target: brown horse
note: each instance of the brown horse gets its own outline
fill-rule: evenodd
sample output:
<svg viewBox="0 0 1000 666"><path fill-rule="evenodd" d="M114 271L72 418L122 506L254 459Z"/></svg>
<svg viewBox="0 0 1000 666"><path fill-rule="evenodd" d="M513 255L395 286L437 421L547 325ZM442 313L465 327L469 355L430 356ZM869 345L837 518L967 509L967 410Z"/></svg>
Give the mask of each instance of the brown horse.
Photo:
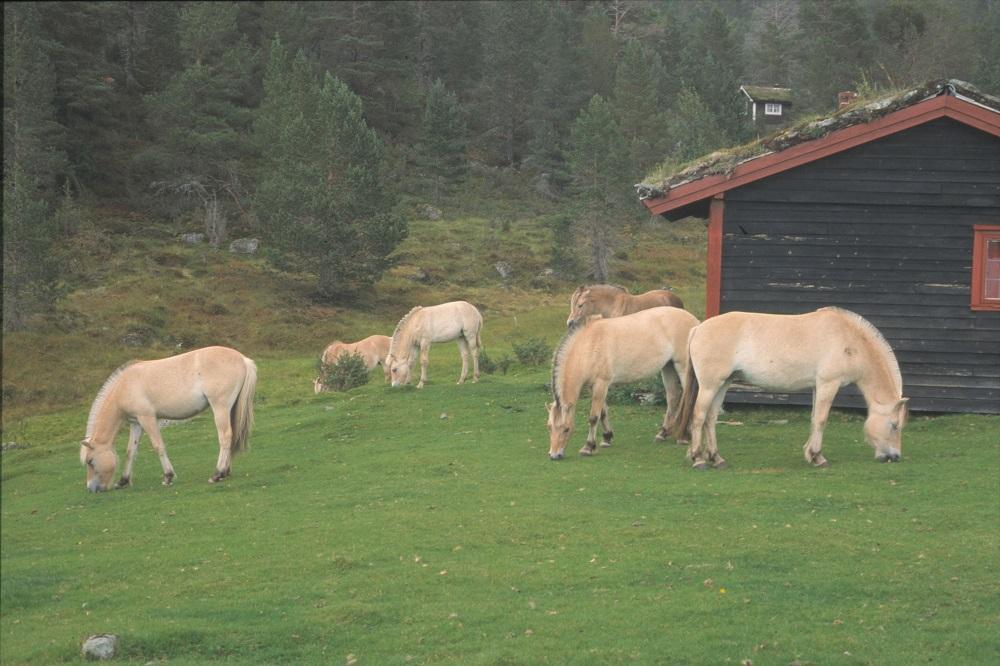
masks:
<svg viewBox="0 0 1000 666"><path fill-rule="evenodd" d="M336 340L326 347L320 359L321 364L333 364L344 354L358 354L362 359L367 370L370 371L381 364L385 380L389 381L389 365L387 361L391 338L383 335L373 335L354 343L344 343ZM318 394L325 389L319 376L314 381L314 392Z"/></svg>
<svg viewBox="0 0 1000 666"><path fill-rule="evenodd" d="M231 456L247 448L253 420L253 400L257 378L256 364L236 350L224 347L207 347L164 359L132 362L119 368L104 383L91 407L87 425L87 432L80 449L80 460L87 468L87 488L93 492L109 489L118 463L113 441L123 421L128 419L130 427L126 464L117 487L130 486L134 460L142 432L146 431L161 462L164 485L170 485L175 477L159 428L159 420L173 421L191 418L210 406L214 414L220 450L215 472L208 482L213 483L229 475Z"/></svg>
<svg viewBox="0 0 1000 666"><path fill-rule="evenodd" d="M437 342L457 341L462 359L462 368L458 384L464 383L468 372L468 363L470 354L473 362L473 384L479 380L479 350L481 346L480 333L483 321L481 315L475 306L465 301L455 301L429 307L415 306L400 320L393 334L389 354L391 385L395 387L410 382L410 368L418 353L421 366L420 378L416 388L423 388L426 379L430 345Z"/></svg>
<svg viewBox="0 0 1000 666"><path fill-rule="evenodd" d="M567 323L568 328L586 320L590 316L599 314L605 318L619 317L655 307L668 306L683 308L683 301L676 295L670 291L663 289L652 290L639 295L631 295L625 288L615 285L591 285L578 287L571 296L570 313Z"/></svg>
<svg viewBox="0 0 1000 666"><path fill-rule="evenodd" d="M725 394L735 377L766 390L789 391L813 388L812 428L803 450L806 461L823 468L829 464L821 452L823 432L832 403L840 387L852 383L857 385L867 404L868 414L864 427L865 438L874 449L877 460L897 462L901 455L901 431L906 422L908 398L902 397L902 377L892 349L878 330L860 315L839 308L827 307L808 314L790 315L732 312L709 319L692 330L688 344L689 364L683 405L669 431L680 438L690 431L688 457L699 470L710 464L720 469L726 463L718 452L715 427Z"/></svg>
<svg viewBox="0 0 1000 666"><path fill-rule="evenodd" d="M603 428L602 446L610 446L613 434L608 418L606 395L611 384L635 381L660 373L667 399L667 406L657 440L665 439L668 420L678 408L686 375L688 333L699 322L693 315L681 309L672 307L657 307L626 316L609 319L595 317L572 329L562 340L554 353L552 375L552 392L554 401L547 406L550 443L549 457L553 460L561 459L574 425L575 407L584 385L590 385L592 394L587 442L580 451L580 455L592 455L596 449L596 430L599 420Z"/></svg>

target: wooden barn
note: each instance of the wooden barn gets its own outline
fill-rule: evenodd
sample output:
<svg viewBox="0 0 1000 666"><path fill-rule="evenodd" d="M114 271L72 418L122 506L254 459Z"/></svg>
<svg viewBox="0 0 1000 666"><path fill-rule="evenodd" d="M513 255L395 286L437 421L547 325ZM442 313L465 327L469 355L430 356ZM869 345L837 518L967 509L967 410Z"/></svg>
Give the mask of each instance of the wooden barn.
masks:
<svg viewBox="0 0 1000 666"><path fill-rule="evenodd" d="M793 314L834 304L859 313L879 328L896 351L913 411L1000 413L1000 100L957 80L935 82L870 104L859 103L828 118L803 124L734 151L721 151L656 183L636 186L649 211L673 220L692 215L708 218L707 316L736 310ZM810 404L811 394L777 395L747 387L729 392L731 402ZM836 405L863 407L861 395L851 386L841 390Z"/></svg>

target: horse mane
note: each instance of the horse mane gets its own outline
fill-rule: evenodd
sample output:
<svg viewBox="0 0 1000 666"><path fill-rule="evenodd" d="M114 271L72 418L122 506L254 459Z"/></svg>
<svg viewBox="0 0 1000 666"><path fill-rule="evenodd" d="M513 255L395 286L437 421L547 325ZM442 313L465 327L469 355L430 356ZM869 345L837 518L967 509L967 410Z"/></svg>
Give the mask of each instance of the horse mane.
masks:
<svg viewBox="0 0 1000 666"><path fill-rule="evenodd" d="M561 406L561 396L559 392L559 381L570 342L579 332L588 327L591 322L601 317L587 319L579 325L573 327L562 339L557 345L553 355L551 378L551 387L552 395L557 407Z"/></svg>
<svg viewBox="0 0 1000 666"><path fill-rule="evenodd" d="M593 284L591 285L587 285L586 288L591 288L598 287L612 289L618 291L623 292L627 294L629 293L628 289L622 286L615 284Z"/></svg>
<svg viewBox="0 0 1000 666"><path fill-rule="evenodd" d="M406 314L400 319L395 328L391 338L388 356L394 357L394 352L400 341L401 334L411 316L416 312L422 309L422 306L415 306Z"/></svg>
<svg viewBox="0 0 1000 666"><path fill-rule="evenodd" d="M897 397L902 395L903 384L901 372L895 355L890 345L881 332L865 318L851 311L830 305L827 309L835 311L843 315L857 327L864 337L883 353L883 358L887 359L888 371L893 382Z"/></svg>
<svg viewBox="0 0 1000 666"><path fill-rule="evenodd" d="M85 440L89 440L93 433L93 428L100 408L113 387L117 382L123 372L129 367L138 362L137 360L131 360L122 365L111 374L100 389L92 404L88 417Z"/></svg>

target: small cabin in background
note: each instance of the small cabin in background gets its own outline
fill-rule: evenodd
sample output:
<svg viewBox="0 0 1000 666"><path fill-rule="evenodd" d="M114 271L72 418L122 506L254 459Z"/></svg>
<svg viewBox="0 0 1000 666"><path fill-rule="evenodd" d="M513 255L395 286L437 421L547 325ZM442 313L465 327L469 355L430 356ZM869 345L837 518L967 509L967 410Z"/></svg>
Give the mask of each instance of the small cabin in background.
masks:
<svg viewBox="0 0 1000 666"><path fill-rule="evenodd" d="M780 124L789 121L792 102L792 97L790 88L744 85L739 88L745 99L747 116L755 127L762 127Z"/></svg>
<svg viewBox="0 0 1000 666"><path fill-rule="evenodd" d="M649 211L672 220L693 215L708 218L706 318L731 310L795 315L834 305L859 313L879 329L895 351L912 411L1000 413L1000 100L958 80L936 81L867 104L860 101L826 118L801 124L745 146L719 151L679 172L636 187ZM810 393L776 394L736 384L725 400L734 403L811 404ZM836 406L864 407L863 399L853 386L839 392Z"/></svg>

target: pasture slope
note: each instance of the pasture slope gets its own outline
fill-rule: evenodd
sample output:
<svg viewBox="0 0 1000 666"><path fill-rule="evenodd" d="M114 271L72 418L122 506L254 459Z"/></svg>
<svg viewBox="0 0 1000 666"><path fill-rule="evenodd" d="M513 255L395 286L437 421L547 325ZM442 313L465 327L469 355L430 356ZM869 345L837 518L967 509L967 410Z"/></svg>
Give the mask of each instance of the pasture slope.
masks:
<svg viewBox="0 0 1000 666"><path fill-rule="evenodd" d="M809 420L805 410L743 408L725 413L718 437L731 469L699 473L691 470L677 444L651 444L663 407L618 404L611 407L616 445L592 457L549 462L545 418L547 367L521 367L457 388L458 354L454 344L433 347L427 388L390 389L376 371L368 385L340 394L312 395L313 364L326 339L394 323L378 309L336 313L343 320L326 326L307 306L294 322L281 303L301 304L294 295L248 295L233 276L228 290L207 303L261 370L251 451L234 459L232 478L208 485L218 447L208 414L163 431L178 477L173 487L161 487L159 464L143 439L131 489L88 495L77 454L90 398L122 349L71 356L62 377L78 366L89 379L59 408L56 385L30 379L53 349L98 349L102 327L121 323L89 318L45 349L38 336L5 342L5 361L20 368L5 424L2 478L2 601L0 660L4 665L77 662L82 638L102 631L121 635L120 664L406 664L670 663L675 664L983 664L1000 662L1000 597L995 576L1000 520L1000 419L970 415L913 418L904 434L904 463L877 464L861 436L862 415L835 411L823 446L832 468L812 469L801 458ZM488 303L482 339L494 360L528 335L558 340L567 309L562 292L480 282L467 287L473 302ZM164 284L155 354L190 323L198 336L213 335L206 325L176 309ZM247 267L206 265L207 279L252 270L258 287L286 279L252 263ZM420 284L424 296L459 296L459 284ZM236 307L264 301L253 324L239 322ZM189 251L158 249L178 256L178 280L191 271ZM413 255L387 279L407 285ZM583 405L568 452L583 444ZM126 297L108 308L145 308L134 295ZM35 411L17 396L35 395L49 408Z"/></svg>

